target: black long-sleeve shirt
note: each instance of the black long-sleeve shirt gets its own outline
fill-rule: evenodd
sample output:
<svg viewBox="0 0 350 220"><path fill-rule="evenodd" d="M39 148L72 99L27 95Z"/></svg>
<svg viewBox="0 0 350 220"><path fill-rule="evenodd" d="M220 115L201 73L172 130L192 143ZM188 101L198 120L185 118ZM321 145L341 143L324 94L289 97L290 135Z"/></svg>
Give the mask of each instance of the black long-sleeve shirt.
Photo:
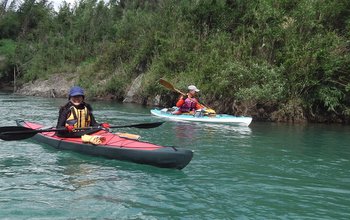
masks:
<svg viewBox="0 0 350 220"><path fill-rule="evenodd" d="M66 124L67 120L71 113L71 107L74 105L70 102L68 102L68 103L60 108L59 112L59 116L57 122L56 128L64 128ZM58 136L71 137L80 137L84 134L90 134L95 132L101 129L91 129L93 130L89 130L74 132L62 131L58 131L57 134ZM99 126L99 123L97 123L93 115L92 110L92 106L87 103L83 102L77 106L74 106L78 109L84 109L85 107L88 109L88 113L90 117L90 125L88 126Z"/></svg>

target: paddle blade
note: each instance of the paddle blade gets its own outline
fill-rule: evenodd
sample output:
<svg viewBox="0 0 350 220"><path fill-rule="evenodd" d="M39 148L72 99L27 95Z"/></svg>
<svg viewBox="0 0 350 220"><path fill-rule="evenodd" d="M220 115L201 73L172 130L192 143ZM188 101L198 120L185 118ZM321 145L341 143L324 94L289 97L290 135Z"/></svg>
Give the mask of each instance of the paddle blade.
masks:
<svg viewBox="0 0 350 220"><path fill-rule="evenodd" d="M114 126L109 127L111 128L118 128L131 127L143 129L146 129L158 127L164 123L164 121L162 122L147 123L139 124L130 125Z"/></svg>
<svg viewBox="0 0 350 220"><path fill-rule="evenodd" d="M132 127L144 129L153 128L158 127L164 123L164 121L162 122L149 123L141 124L132 125L129 127Z"/></svg>
<svg viewBox="0 0 350 220"><path fill-rule="evenodd" d="M177 89L169 82L163 79L160 79L159 82L160 84L167 88L171 90L179 93L183 95L184 95L186 94Z"/></svg>
<svg viewBox="0 0 350 220"><path fill-rule="evenodd" d="M0 133L9 132L20 132L30 131L34 130L29 128L17 126L3 126L5 127L0 127Z"/></svg>
<svg viewBox="0 0 350 220"><path fill-rule="evenodd" d="M163 79L159 79L159 83L165 87L171 90L175 90L174 86L169 82L168 82Z"/></svg>
<svg viewBox="0 0 350 220"><path fill-rule="evenodd" d="M37 134L37 133L54 131L63 130L65 130L65 128L57 129L53 129L37 130L25 127L15 126L7 126L5 127L0 127L0 139L8 141L15 140L21 140L25 139L30 138Z"/></svg>
<svg viewBox="0 0 350 220"><path fill-rule="evenodd" d="M7 141L21 140L30 138L34 136L34 135L38 133L38 132L19 133L5 132L1 133L0 134L0 139Z"/></svg>

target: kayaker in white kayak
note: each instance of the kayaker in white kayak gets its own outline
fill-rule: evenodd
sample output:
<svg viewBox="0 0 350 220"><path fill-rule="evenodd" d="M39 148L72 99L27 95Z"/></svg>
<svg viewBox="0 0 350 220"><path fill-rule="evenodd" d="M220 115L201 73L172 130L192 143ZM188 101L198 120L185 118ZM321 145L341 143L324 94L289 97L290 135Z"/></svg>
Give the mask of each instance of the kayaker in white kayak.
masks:
<svg viewBox="0 0 350 220"><path fill-rule="evenodd" d="M70 90L68 97L68 101L65 105L60 108L56 128L66 128L66 130L57 132L57 136L72 137L80 137L85 134L90 134L100 129L89 130L77 131L81 128L100 126L107 129L111 126L107 123L103 123L101 124L97 123L93 115L91 105L84 101L85 97L84 91L81 87L77 86L73 86Z"/></svg>
<svg viewBox="0 0 350 220"><path fill-rule="evenodd" d="M196 97L196 93L200 91L196 86L192 85L188 86L188 93L185 95L181 95L179 99L176 104L176 106L179 109L171 113L176 115L186 113L192 114L195 114L196 111L199 111L204 108L203 107L199 102L197 98Z"/></svg>

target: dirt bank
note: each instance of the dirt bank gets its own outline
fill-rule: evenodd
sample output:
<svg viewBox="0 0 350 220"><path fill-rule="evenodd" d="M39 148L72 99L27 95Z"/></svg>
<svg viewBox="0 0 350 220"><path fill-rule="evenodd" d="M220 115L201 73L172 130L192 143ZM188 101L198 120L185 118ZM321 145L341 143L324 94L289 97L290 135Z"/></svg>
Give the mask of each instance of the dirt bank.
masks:
<svg viewBox="0 0 350 220"><path fill-rule="evenodd" d="M23 84L16 92L18 94L26 95L31 96L50 97L55 98L63 97L67 97L69 90L75 83L76 81L76 77L72 77L72 75L70 74L66 74L60 73L62 74L56 74L51 76L49 79L45 80L37 80L33 82Z"/></svg>

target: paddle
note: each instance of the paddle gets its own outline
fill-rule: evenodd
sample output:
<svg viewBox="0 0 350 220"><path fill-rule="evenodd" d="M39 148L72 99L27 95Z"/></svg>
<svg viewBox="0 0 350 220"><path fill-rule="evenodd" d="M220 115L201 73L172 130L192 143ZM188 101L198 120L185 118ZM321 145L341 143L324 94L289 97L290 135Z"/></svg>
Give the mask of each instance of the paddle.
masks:
<svg viewBox="0 0 350 220"><path fill-rule="evenodd" d="M45 132L60 131L64 131L67 129L65 128L41 129L37 130L25 127L15 126L6 126L4 127L0 127L0 139L8 141L15 140L21 140L29 138L39 133ZM163 124L164 122L165 121L161 122L147 123L128 125L112 126L109 127L112 128L120 128L131 127L143 129L155 128ZM100 126L96 127L89 127L76 129L79 130L88 130L92 129L101 128Z"/></svg>
<svg viewBox="0 0 350 220"><path fill-rule="evenodd" d="M159 79L159 83L165 87L173 91L180 93L182 95L186 95L186 94L175 88L170 82L166 81L163 79Z"/></svg>
<svg viewBox="0 0 350 220"><path fill-rule="evenodd" d="M144 123L140 124L127 125L115 126L110 126L110 128L118 128L131 127L143 129L146 129L158 127L164 123L166 121L162 121L162 122Z"/></svg>
<svg viewBox="0 0 350 220"><path fill-rule="evenodd" d="M163 79L159 79L159 83L165 87L171 90L179 93L184 96L187 95L176 88L169 82ZM208 112L210 112L214 114L215 114L215 110L214 110L208 106L207 106L203 104L199 104L202 106L208 109Z"/></svg>
<svg viewBox="0 0 350 220"><path fill-rule="evenodd" d="M16 126L9 126L5 127L0 127L0 139L8 141L15 140L20 140L30 138L37 134L38 133L45 132L58 131L62 131L66 130L66 128L48 129L37 130L29 128Z"/></svg>

